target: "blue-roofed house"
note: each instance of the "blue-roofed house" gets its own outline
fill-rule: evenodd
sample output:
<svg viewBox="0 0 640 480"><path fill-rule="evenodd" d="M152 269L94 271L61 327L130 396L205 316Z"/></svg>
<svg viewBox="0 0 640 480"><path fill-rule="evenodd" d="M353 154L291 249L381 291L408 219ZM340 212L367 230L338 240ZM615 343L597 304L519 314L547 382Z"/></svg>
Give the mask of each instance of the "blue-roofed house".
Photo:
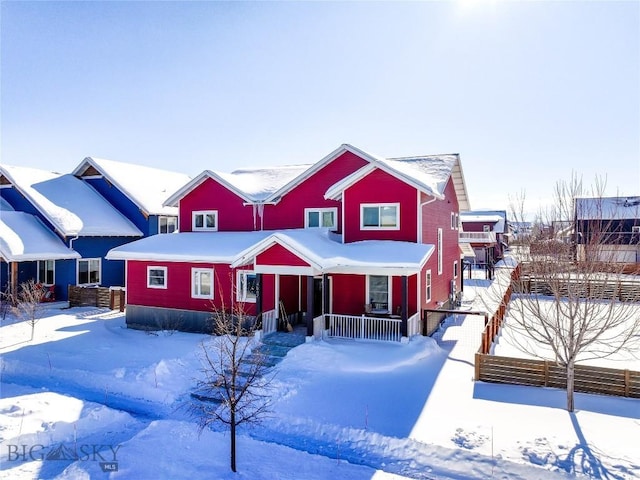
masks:
<svg viewBox="0 0 640 480"><path fill-rule="evenodd" d="M105 262L104 257L110 249L141 237L142 233L134 224L119 212L96 191L83 181L70 174L62 174L31 168L0 165L0 197L3 203L16 211L32 215L57 236L67 248L77 253L79 257L72 261L61 262L51 269L46 259L35 259L34 270L46 277L42 283L55 285L56 297L63 300L67 298L67 285L96 286L124 286L124 262ZM33 278L39 278L37 273ZM26 236L22 241L27 242Z"/></svg>

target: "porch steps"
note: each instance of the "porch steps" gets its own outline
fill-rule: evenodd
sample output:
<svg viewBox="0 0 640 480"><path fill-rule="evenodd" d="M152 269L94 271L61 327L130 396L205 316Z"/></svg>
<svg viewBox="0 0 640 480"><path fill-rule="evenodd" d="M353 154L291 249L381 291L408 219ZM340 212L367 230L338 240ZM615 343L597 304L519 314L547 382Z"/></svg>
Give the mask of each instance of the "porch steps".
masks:
<svg viewBox="0 0 640 480"><path fill-rule="evenodd" d="M267 335L262 339L262 343L249 355L240 362L240 368L238 373L239 381L249 375L248 370L243 369L243 365L254 365L259 363L265 367L270 368L278 364L287 354L292 349L299 345L305 343L306 327L302 329L295 328L293 332L275 332ZM203 395L196 392L192 392L191 397L197 400L205 402L218 404L222 403L222 394L218 395L217 392L212 395Z"/></svg>

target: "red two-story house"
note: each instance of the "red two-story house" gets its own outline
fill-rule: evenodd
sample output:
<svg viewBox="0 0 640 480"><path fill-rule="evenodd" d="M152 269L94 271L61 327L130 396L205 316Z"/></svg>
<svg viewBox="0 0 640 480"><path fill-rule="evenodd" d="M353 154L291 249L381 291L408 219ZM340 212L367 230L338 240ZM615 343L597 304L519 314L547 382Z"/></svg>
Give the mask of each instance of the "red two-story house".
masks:
<svg viewBox="0 0 640 480"><path fill-rule="evenodd" d="M461 289L461 271L458 232L459 211L470 207L458 154L387 159L376 157L350 145L342 145L316 164L240 170L227 174L205 171L169 198L165 204L178 206L180 233L154 236L111 250L108 258L127 261L127 325L155 329L171 324L185 330L206 330L213 309L238 310L262 319L265 330L274 329L278 319L302 319L308 334L392 340L423 333L422 310L446 307Z"/></svg>

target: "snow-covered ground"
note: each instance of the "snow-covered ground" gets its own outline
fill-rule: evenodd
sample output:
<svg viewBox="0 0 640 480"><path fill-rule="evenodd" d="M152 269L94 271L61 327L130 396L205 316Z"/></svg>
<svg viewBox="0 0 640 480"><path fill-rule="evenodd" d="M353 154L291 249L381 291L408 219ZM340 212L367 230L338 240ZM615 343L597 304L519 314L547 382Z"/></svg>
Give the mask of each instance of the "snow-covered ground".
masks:
<svg viewBox="0 0 640 480"><path fill-rule="evenodd" d="M409 478L453 479L640 478L640 400L577 394L575 414L566 413L564 391L473 382L473 359L478 347L484 318L463 313L450 317L433 338L413 338L407 345L343 341L314 341L294 348L275 369L272 414L259 426L240 430L238 441L238 474L231 474L228 465L229 437L222 428L205 431L199 436L196 423L187 413L189 394L201 367L198 358L204 335L161 332L156 335L127 329L122 314L94 308L50 309L35 328L35 340L29 341L31 327L8 316L0 326L1 381L0 416L0 478L87 478L176 479L180 478L309 479L386 479ZM487 281L471 280L465 286L465 308L477 308Z"/></svg>

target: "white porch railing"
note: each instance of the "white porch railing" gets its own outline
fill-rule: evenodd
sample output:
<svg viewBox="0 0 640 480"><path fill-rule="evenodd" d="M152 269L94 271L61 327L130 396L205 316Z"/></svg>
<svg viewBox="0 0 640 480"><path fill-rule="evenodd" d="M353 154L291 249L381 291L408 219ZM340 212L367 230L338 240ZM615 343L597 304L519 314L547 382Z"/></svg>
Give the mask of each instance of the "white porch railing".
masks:
<svg viewBox="0 0 640 480"><path fill-rule="evenodd" d="M331 337L388 341L401 341L401 319L345 315L337 314L328 314L329 322L329 336Z"/></svg>
<svg viewBox="0 0 640 480"><path fill-rule="evenodd" d="M410 337L414 335L418 335L422 333L421 331L420 312L416 312L415 314L408 318L407 329L407 335Z"/></svg>
<svg viewBox="0 0 640 480"><path fill-rule="evenodd" d="M277 309L271 309L273 310L266 311L262 313L262 330L264 335L277 331Z"/></svg>
<svg viewBox="0 0 640 480"><path fill-rule="evenodd" d="M459 241L467 243L467 242L476 243L496 243L496 236L495 232L459 232Z"/></svg>

